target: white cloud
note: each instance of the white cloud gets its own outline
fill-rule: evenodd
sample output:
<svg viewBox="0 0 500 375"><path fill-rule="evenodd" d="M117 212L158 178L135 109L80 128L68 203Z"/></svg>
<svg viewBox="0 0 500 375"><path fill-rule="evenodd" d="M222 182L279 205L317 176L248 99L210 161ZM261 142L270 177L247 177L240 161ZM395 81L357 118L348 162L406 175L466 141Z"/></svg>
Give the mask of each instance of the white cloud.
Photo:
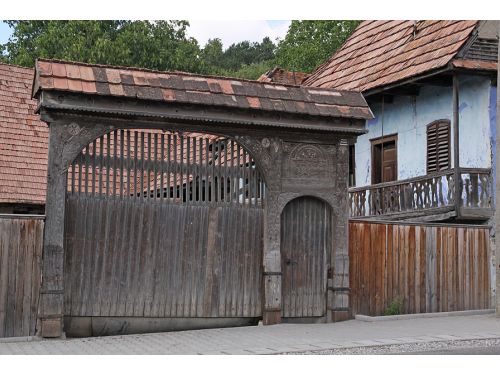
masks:
<svg viewBox="0 0 500 375"><path fill-rule="evenodd" d="M190 20L190 26L187 31L188 35L197 39L202 48L209 39L220 38L225 49L232 44L246 40L253 42L260 42L266 36L270 37L274 42L276 38L283 39L287 31L291 21L276 21L254 20L221 20L217 21L213 20Z"/></svg>

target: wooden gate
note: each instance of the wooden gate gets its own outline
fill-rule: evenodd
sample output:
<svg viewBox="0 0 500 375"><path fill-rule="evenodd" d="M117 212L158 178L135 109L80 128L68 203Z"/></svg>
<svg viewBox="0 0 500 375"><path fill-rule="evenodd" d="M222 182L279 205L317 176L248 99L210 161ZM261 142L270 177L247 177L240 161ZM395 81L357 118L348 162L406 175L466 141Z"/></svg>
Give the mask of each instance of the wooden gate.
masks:
<svg viewBox="0 0 500 375"><path fill-rule="evenodd" d="M69 169L66 201L65 316L176 318L258 317L262 315L261 294L264 183L253 160L242 147L230 139L203 134L187 133L183 134L155 131L116 130L97 139L80 153Z"/></svg>
<svg viewBox="0 0 500 375"><path fill-rule="evenodd" d="M302 197L289 202L282 213L281 224L282 286L282 314L283 318L304 317L320 317L326 315L326 294L328 257L331 252L332 244L332 210L328 204L318 199L310 197Z"/></svg>

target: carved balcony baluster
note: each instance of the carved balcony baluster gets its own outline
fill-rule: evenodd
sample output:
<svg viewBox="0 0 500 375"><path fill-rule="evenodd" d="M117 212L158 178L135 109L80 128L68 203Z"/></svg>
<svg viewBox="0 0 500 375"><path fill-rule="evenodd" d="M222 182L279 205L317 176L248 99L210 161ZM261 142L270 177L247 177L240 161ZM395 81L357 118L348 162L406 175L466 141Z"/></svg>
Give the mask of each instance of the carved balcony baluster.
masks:
<svg viewBox="0 0 500 375"><path fill-rule="evenodd" d="M492 209L492 179L490 170L484 169L461 168L459 181L455 181L453 169L433 173L429 175L398 181L377 184L365 187L353 188L349 190L351 202L351 217L372 217L385 215L389 217L411 217L428 214L437 214L441 212L447 212L456 211L455 198L460 199L460 206L466 209ZM460 189L459 193L455 192L456 187Z"/></svg>

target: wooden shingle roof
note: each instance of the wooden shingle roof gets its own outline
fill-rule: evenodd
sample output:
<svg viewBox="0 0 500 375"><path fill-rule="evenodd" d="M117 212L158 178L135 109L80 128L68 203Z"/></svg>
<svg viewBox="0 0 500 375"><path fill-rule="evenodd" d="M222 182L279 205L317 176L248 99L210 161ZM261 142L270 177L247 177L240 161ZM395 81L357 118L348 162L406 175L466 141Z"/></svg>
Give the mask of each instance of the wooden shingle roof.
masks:
<svg viewBox="0 0 500 375"><path fill-rule="evenodd" d="M341 48L335 52L331 58L315 70L302 84L308 86L346 90L354 90L362 92L386 85L446 66L454 57L471 35L479 21L363 21Z"/></svg>
<svg viewBox="0 0 500 375"><path fill-rule="evenodd" d="M48 126L39 120L39 116L34 113L37 102L31 99L31 90L34 70L0 63L0 203L16 203L41 204L45 202L47 171Z"/></svg>
<svg viewBox="0 0 500 375"><path fill-rule="evenodd" d="M37 96L40 91L65 91L90 95L97 95L130 98L171 103L204 105L217 107L250 110L259 110L302 115L367 119L373 118L371 112L364 98L359 93L339 90L323 89L260 82L222 77L206 76L177 72L163 72L132 68L85 64L81 63L41 59L36 62L33 96Z"/></svg>

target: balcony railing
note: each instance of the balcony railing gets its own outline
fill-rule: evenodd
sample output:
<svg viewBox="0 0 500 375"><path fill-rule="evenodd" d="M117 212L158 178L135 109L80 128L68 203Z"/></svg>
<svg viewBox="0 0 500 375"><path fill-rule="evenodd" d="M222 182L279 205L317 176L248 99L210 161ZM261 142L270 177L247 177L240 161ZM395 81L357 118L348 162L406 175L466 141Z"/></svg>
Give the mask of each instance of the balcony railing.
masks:
<svg viewBox="0 0 500 375"><path fill-rule="evenodd" d="M460 212L456 212L457 207L455 199L458 195L460 201L458 207L459 211L463 211L467 217L467 211L479 219L486 218L492 213L492 181L490 169L466 168L461 168L459 183L456 190L454 170L451 169L409 179L349 189L350 217L364 217L385 216L390 217L405 216L410 217L430 215L454 211L454 216L460 216Z"/></svg>

